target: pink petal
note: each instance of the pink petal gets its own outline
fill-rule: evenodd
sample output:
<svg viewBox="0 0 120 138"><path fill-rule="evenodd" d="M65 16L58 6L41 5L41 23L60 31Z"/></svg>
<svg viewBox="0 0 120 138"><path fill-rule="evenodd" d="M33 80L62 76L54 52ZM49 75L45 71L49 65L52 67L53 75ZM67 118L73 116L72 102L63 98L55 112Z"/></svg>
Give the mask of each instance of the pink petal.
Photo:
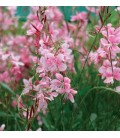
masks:
<svg viewBox="0 0 120 138"><path fill-rule="evenodd" d="M58 65L59 71L65 71L67 69L67 65L63 63L62 63Z"/></svg>
<svg viewBox="0 0 120 138"><path fill-rule="evenodd" d="M54 92L53 92L50 94L54 97L57 97L58 95L58 93Z"/></svg>
<svg viewBox="0 0 120 138"><path fill-rule="evenodd" d="M63 84L65 85L65 91L66 93L70 92L70 84L68 83Z"/></svg>
<svg viewBox="0 0 120 138"><path fill-rule="evenodd" d="M29 82L27 81L29 80L23 79L23 81L24 85L28 85Z"/></svg>
<svg viewBox="0 0 120 138"><path fill-rule="evenodd" d="M70 83L71 81L68 77L64 77L64 83Z"/></svg>
<svg viewBox="0 0 120 138"><path fill-rule="evenodd" d="M56 73L55 75L58 80L63 81L63 77L60 73Z"/></svg>
<svg viewBox="0 0 120 138"><path fill-rule="evenodd" d="M68 97L73 104L74 102L74 98L72 94L70 92L68 96Z"/></svg>
<svg viewBox="0 0 120 138"><path fill-rule="evenodd" d="M59 80L55 79L51 81L51 84L53 84L59 87L61 84L61 82Z"/></svg>
<svg viewBox="0 0 120 138"><path fill-rule="evenodd" d="M70 92L74 95L77 94L77 91L76 91L72 89L71 90Z"/></svg>

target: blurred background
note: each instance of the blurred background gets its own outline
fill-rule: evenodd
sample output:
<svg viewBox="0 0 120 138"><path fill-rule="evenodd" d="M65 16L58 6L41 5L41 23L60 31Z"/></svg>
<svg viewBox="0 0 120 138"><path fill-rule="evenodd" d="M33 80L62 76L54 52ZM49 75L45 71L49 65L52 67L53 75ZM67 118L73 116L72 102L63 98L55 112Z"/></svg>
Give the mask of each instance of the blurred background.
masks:
<svg viewBox="0 0 120 138"><path fill-rule="evenodd" d="M86 6L80 6L76 7L70 6L59 6L58 8L61 10L64 15L66 20L69 21L70 21L71 16L75 14L77 12L83 11L87 11L85 7ZM28 15L30 11L30 7L28 6L18 6L17 9L16 15L20 17L19 19L22 21L25 21L26 20L26 16Z"/></svg>

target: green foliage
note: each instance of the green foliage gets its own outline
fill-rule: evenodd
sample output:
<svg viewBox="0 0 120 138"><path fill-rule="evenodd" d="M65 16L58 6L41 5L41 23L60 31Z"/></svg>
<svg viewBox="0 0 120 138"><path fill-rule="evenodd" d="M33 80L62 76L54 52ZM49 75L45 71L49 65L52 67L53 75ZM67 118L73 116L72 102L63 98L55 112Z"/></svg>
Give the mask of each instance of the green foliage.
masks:
<svg viewBox="0 0 120 138"><path fill-rule="evenodd" d="M21 21L26 21L26 17L27 17L30 11L30 7L28 6L18 6L17 9L16 16L17 16L21 17L18 19Z"/></svg>

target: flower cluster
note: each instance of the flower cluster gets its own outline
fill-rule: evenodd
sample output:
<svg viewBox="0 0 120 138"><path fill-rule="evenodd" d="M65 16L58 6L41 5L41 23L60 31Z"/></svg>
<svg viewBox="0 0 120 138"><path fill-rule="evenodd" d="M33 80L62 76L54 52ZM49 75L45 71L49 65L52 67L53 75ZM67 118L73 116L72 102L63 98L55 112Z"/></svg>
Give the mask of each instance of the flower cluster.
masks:
<svg viewBox="0 0 120 138"><path fill-rule="evenodd" d="M120 44L120 27L116 28L112 27L112 24L107 24L107 26L105 26L100 30L102 31L100 31L103 37L103 38L100 39L100 45L96 51L95 52L91 52L89 56L91 61L95 64L100 64L101 66L99 68L99 72L102 77L103 80L104 78L104 83L114 83L115 80L120 81L120 76L119 59L118 54L120 53L120 49L118 45Z"/></svg>
<svg viewBox="0 0 120 138"><path fill-rule="evenodd" d="M24 77L25 77L32 63L33 57L31 54L29 46L29 42L33 41L26 36L23 36L23 34L19 34L15 31L19 28L18 18L16 16L15 18L16 7L0 7L0 23L1 21L0 27L1 29L0 34L1 38L0 43L0 64L1 62L2 66L0 66L0 82L4 82L14 89L15 88L14 84Z"/></svg>
<svg viewBox="0 0 120 138"><path fill-rule="evenodd" d="M27 18L35 19L30 23L30 22L23 25L28 27L27 34L27 35L31 37L35 36L35 39L33 43L35 47L36 57L34 60L35 68L35 75L28 80L29 79L24 79L23 81L24 83L24 87L23 94L28 96L32 93L35 93L33 100L38 99L39 101L37 112L43 111L43 113L45 113L47 108L48 102L49 101L55 100L53 99L59 95L64 95L64 99L69 99L73 104L74 102L74 95L78 92L71 88L71 86L70 82L71 82L70 78L66 77L67 71L74 71L74 57L72 54L72 49L74 44L73 40L70 36L69 32L67 30L67 25L66 27L64 21L62 18L63 16L61 12L55 7L49 7L45 10L46 9L40 9L40 16L38 13L37 17L31 15ZM61 26L58 24L62 24Z"/></svg>

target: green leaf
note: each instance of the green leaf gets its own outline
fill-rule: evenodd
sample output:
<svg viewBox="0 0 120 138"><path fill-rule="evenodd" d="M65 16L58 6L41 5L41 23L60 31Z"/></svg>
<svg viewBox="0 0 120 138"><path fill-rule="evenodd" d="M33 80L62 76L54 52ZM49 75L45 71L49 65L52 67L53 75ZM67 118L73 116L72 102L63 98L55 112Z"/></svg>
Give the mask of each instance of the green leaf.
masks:
<svg viewBox="0 0 120 138"><path fill-rule="evenodd" d="M48 122L47 119L45 119L42 115L41 117L44 124L47 128L49 131L50 129L50 127Z"/></svg>
<svg viewBox="0 0 120 138"><path fill-rule="evenodd" d="M83 95L92 87L90 86L86 86L86 87L79 91L80 96L81 95Z"/></svg>
<svg viewBox="0 0 120 138"><path fill-rule="evenodd" d="M15 94L13 90L5 83L1 82L0 84L2 88L7 90L13 94Z"/></svg>

